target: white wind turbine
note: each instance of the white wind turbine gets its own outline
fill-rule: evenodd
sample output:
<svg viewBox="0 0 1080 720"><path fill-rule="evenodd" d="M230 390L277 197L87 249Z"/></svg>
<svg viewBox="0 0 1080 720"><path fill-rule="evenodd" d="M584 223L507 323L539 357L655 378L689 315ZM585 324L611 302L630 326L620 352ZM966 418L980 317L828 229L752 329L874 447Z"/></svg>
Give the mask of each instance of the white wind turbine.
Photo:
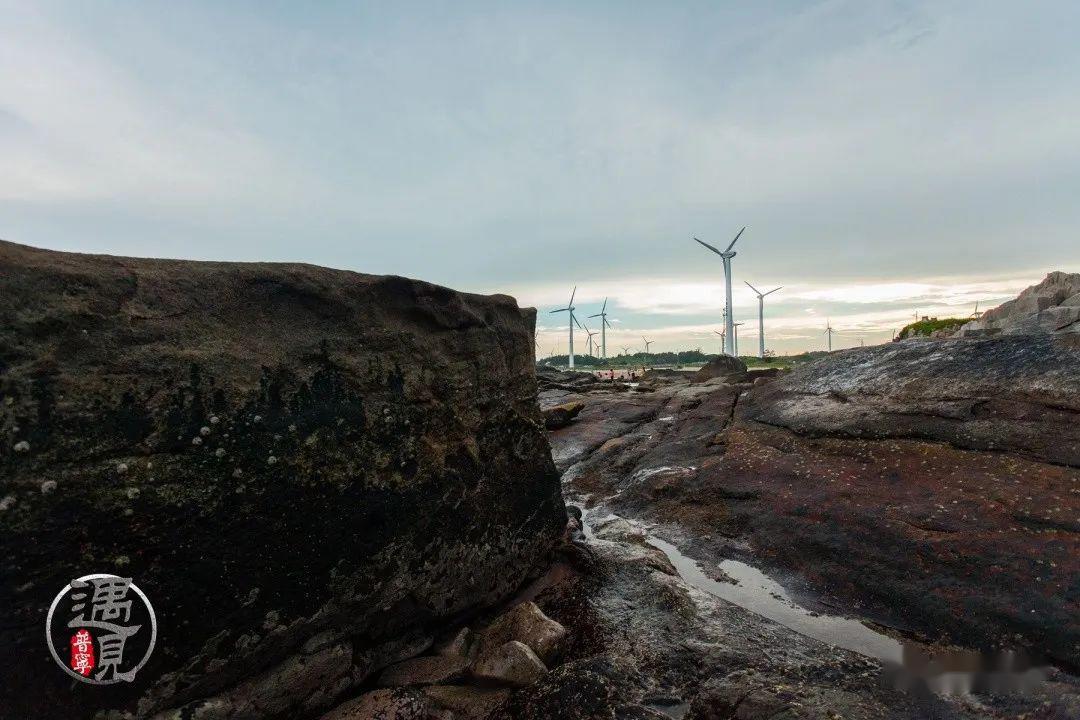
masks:
<svg viewBox="0 0 1080 720"><path fill-rule="evenodd" d="M832 335L834 331L828 318L827 319L827 326L826 330L824 334L827 336L828 348L828 352L832 353Z"/></svg>
<svg viewBox="0 0 1080 720"><path fill-rule="evenodd" d="M731 260L737 253L731 250L745 229L745 225L723 252L695 237L693 239L720 256L723 261L726 285L725 294L725 328L726 332L725 343L725 350L730 356L735 354L732 307L731 264Z"/></svg>
<svg viewBox="0 0 1080 720"><path fill-rule="evenodd" d="M587 333L588 338L587 345L588 351L588 355L594 357L593 352L595 345L593 338L597 333L588 329L587 326L583 326L584 331Z"/></svg>
<svg viewBox="0 0 1080 720"><path fill-rule="evenodd" d="M567 307L551 311L551 314L562 312L569 312L569 342L568 365L570 369L574 369L574 349L573 345L574 335L574 325L577 324L580 326L574 313L573 300L576 293L576 285L572 292L570 300Z"/></svg>
<svg viewBox="0 0 1080 720"><path fill-rule="evenodd" d="M645 338L646 337L642 335L645 346L645 351L646 361L648 361L649 353L650 355L649 348L653 341L650 341Z"/></svg>
<svg viewBox="0 0 1080 720"><path fill-rule="evenodd" d="M721 340L721 355L725 355L724 344L725 331L714 331L714 333L720 336Z"/></svg>
<svg viewBox="0 0 1080 720"><path fill-rule="evenodd" d="M759 302L759 357L764 359L765 355L765 340L763 314L763 307L764 297L783 288L781 286L764 293L759 292L755 287L748 282L744 281L753 291L757 295Z"/></svg>
<svg viewBox="0 0 1080 720"><path fill-rule="evenodd" d="M606 360L606 328L611 327L606 316L606 305L607 299L605 296L601 312L590 316L590 318L600 317L602 321L600 335L601 333L601 359Z"/></svg>

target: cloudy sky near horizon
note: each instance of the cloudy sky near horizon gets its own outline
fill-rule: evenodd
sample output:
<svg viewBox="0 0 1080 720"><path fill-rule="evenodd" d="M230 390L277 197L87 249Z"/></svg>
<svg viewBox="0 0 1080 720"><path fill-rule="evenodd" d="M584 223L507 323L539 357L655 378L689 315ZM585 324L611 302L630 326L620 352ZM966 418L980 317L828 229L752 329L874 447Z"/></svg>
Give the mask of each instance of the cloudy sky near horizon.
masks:
<svg viewBox="0 0 1080 720"><path fill-rule="evenodd" d="M782 353L820 347L826 317L838 328L837 347L884 341L914 314L960 315L1001 302L1054 269L1080 271L1080 42L1080 2L915 2L856 0L809 2L540 3L28 2L0 0L0 238L43 248L198 259L300 261L362 271L419 277L465 290L508 293L541 310L541 353L567 347L563 322L550 314L577 284L581 320L609 296L610 351L655 337L659 349L715 347L723 290L720 260L690 241L691 234L721 245L747 224L734 264L736 314L744 353L756 338L756 302L743 281L781 290L766 302L769 345Z"/></svg>

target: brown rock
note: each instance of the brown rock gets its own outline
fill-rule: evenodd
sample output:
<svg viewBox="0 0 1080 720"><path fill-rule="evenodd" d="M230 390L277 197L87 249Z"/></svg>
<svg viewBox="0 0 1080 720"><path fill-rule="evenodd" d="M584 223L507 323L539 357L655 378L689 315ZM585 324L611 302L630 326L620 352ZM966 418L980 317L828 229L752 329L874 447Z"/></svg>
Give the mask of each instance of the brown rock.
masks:
<svg viewBox="0 0 1080 720"><path fill-rule="evenodd" d="M422 692L408 688L384 689L372 691L339 706L330 712L322 716L321 720L456 720L450 712L438 707Z"/></svg>
<svg viewBox="0 0 1080 720"><path fill-rule="evenodd" d="M491 717L492 712L509 697L512 691L507 689L452 685L441 685L426 687L423 692L438 705L453 712L455 720L486 720Z"/></svg>
<svg viewBox="0 0 1080 720"><path fill-rule="evenodd" d="M518 687L523 687L531 684L547 673L547 667L528 646L520 642L512 640L497 647L482 652L472 670L475 677L481 680L496 682Z"/></svg>
<svg viewBox="0 0 1080 720"><path fill-rule="evenodd" d="M526 601L516 605L499 616L483 633L480 639L480 649L481 655L513 639L523 643L536 653L544 662L552 662L557 656L561 645L567 634L566 627L546 616L534 602Z"/></svg>
<svg viewBox="0 0 1080 720"><path fill-rule="evenodd" d="M463 657L454 657L437 655L412 658L388 667L378 677L376 685L382 687L447 684L463 679L469 662Z"/></svg>
<svg viewBox="0 0 1080 720"><path fill-rule="evenodd" d="M543 410L543 414L546 428L550 430L558 429L566 426L573 420L584 407L584 403L580 402L571 402L548 408Z"/></svg>
<svg viewBox="0 0 1080 720"><path fill-rule="evenodd" d="M507 599L553 548L566 527L564 503L537 404L532 345L534 313L505 296L477 296L406 278L367 275L296 264L192 262L56 253L0 242L0 496L17 499L5 508L0 603L11 610L0 630L0 647L17 657L42 658L41 611L70 579L74 558L124 559L122 574L149 591L160 625L151 662L134 683L117 683L106 693L72 695L65 673L39 673L37 661L7 668L0 696L5 715L25 717L74 717L144 705L149 713L220 695L295 654L314 636L394 638L424 622L435 623ZM33 451L10 452L14 426ZM58 481L54 492L41 493L42 478ZM32 579L32 590L14 590Z"/></svg>
<svg viewBox="0 0 1080 720"><path fill-rule="evenodd" d="M726 355L721 355L710 361L695 373L693 377L695 382L701 382L715 378L726 378L739 379L745 376L747 369L745 363L738 358Z"/></svg>
<svg viewBox="0 0 1080 720"><path fill-rule="evenodd" d="M469 657L476 639L475 635L470 628L466 626L459 629L436 644L433 649L436 654L454 657Z"/></svg>

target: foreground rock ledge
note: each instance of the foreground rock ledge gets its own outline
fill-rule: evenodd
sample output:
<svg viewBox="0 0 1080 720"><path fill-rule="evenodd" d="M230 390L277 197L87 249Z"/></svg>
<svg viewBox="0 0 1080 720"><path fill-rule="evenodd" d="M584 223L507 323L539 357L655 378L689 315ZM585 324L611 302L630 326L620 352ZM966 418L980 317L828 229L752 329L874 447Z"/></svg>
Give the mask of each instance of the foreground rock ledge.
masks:
<svg viewBox="0 0 1080 720"><path fill-rule="evenodd" d="M16 716L81 717L103 708L136 708L144 715L207 697L228 697L227 688L287 671L296 656L342 658L316 695L282 699L281 713L312 712L398 654L386 649L407 631L503 599L544 559L565 525L566 516L537 405L531 346L535 311L519 309L511 297L470 295L406 278L371 276L303 265L204 263L54 253L0 242L0 527L3 533L0 600L9 609L0 640L10 658L0 704ZM133 684L99 688L75 685L55 666L41 638L45 613L54 595L74 576L96 571L132 576L159 610L158 647Z"/></svg>

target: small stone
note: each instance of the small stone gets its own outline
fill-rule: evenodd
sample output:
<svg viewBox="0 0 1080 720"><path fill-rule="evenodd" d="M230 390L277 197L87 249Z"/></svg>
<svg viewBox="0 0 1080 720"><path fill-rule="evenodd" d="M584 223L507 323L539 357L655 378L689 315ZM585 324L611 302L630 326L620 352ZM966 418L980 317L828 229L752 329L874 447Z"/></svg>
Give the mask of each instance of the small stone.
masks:
<svg viewBox="0 0 1080 720"><path fill-rule="evenodd" d="M532 601L526 601L515 606L498 617L482 634L480 651L483 653L510 640L520 641L529 647L542 659L547 662L554 660L568 632L564 626L548 617Z"/></svg>
<svg viewBox="0 0 1080 720"><path fill-rule="evenodd" d="M15 496L10 494L0 499L0 511L5 511L9 509L15 505L16 501Z"/></svg>
<svg viewBox="0 0 1080 720"><path fill-rule="evenodd" d="M212 416L209 418L209 422L213 425L215 425L219 423L219 418L216 416Z"/></svg>
<svg viewBox="0 0 1080 720"><path fill-rule="evenodd" d="M280 441L282 436L279 434L275 434L274 437L274 441Z"/></svg>
<svg viewBox="0 0 1080 720"><path fill-rule="evenodd" d="M208 436L211 432L210 428L208 426L204 426L200 428L200 434L203 436Z"/></svg>
<svg viewBox="0 0 1080 720"><path fill-rule="evenodd" d="M288 427L289 432L294 433L296 432L297 428L298 427L294 424L290 424Z"/></svg>
<svg viewBox="0 0 1080 720"><path fill-rule="evenodd" d="M523 687L531 684L547 673L547 668L544 664L528 646L518 641L510 641L481 655L473 668L473 675L479 679L492 681L518 687Z"/></svg>
<svg viewBox="0 0 1080 720"><path fill-rule="evenodd" d="M225 450L222 448L217 448L214 453L216 457L221 458L225 456Z"/></svg>
<svg viewBox="0 0 1080 720"><path fill-rule="evenodd" d="M243 474L242 470L239 468L235 468L232 474L232 477L236 478L240 478Z"/></svg>
<svg viewBox="0 0 1080 720"><path fill-rule="evenodd" d="M116 465L116 472L121 475L126 474L128 470L128 465L125 463L120 463Z"/></svg>
<svg viewBox="0 0 1080 720"><path fill-rule="evenodd" d="M276 457L272 455L268 457L267 462L268 465L273 465L277 463L277 459Z"/></svg>
<svg viewBox="0 0 1080 720"><path fill-rule="evenodd" d="M25 453L30 451L30 445L28 441L23 440L18 442L14 444L13 448L15 452L20 453Z"/></svg>
<svg viewBox="0 0 1080 720"><path fill-rule="evenodd" d="M255 415L253 418L253 422L259 423L262 419L262 415Z"/></svg>
<svg viewBox="0 0 1080 720"><path fill-rule="evenodd" d="M153 463L148 461L146 466L148 470L153 469Z"/></svg>
<svg viewBox="0 0 1080 720"><path fill-rule="evenodd" d="M40 489L42 494L49 494L56 490L57 486L57 482L54 480L48 480L41 483Z"/></svg>
<svg viewBox="0 0 1080 720"><path fill-rule="evenodd" d="M202 445L203 441L201 437L197 436L193 438L191 442L193 446L197 446Z"/></svg>

